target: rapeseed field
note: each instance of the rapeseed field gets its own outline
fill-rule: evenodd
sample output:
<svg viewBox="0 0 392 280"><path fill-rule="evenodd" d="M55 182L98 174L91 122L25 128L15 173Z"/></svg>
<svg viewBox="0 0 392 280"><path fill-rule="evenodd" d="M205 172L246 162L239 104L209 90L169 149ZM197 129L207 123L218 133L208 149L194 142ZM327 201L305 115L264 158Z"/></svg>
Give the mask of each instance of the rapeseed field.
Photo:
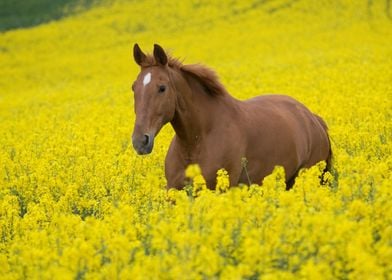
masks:
<svg viewBox="0 0 392 280"><path fill-rule="evenodd" d="M353 279L392 279L392 25L390 1L309 0L233 1L174 1L162 0L118 1L95 2L79 9L74 2L72 13L64 6L64 16L21 28L3 30L0 39L0 279ZM153 154L139 157L132 148L131 137L134 122L132 84L139 70L132 58L132 45L137 42L145 50L151 50L156 42L187 63L202 63L215 69L231 94L240 100L267 93L282 93L296 98L325 119L329 126L333 149L335 174L330 174L328 184L320 186L319 177L323 163L301 173L291 191L285 191L283 170L279 167L259 185L228 187L228 173L219 170L217 191L207 191L198 166L191 166L187 172L194 182L183 191L165 191L164 158L174 131L167 125L157 137Z"/></svg>

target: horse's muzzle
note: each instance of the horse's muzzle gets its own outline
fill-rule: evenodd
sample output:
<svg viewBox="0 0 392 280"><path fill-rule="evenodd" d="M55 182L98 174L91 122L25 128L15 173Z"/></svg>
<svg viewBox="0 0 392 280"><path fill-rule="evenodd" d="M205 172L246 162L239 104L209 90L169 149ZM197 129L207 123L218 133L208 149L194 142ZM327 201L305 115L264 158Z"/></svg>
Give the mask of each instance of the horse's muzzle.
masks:
<svg viewBox="0 0 392 280"><path fill-rule="evenodd" d="M137 136L133 135L132 140L133 146L137 153L140 155L150 154L153 148L154 142L154 136L150 134L142 134L144 135Z"/></svg>

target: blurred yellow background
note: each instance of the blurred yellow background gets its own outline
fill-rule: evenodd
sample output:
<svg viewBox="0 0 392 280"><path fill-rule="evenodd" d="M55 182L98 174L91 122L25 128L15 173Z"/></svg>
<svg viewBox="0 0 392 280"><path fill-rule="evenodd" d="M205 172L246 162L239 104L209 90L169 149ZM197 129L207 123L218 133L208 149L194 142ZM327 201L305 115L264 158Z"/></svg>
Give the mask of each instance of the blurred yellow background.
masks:
<svg viewBox="0 0 392 280"><path fill-rule="evenodd" d="M347 0L299 1L294 0L246 1L168 1L164 0L122 1L65 1L29 0L22 4L7 0L0 4L0 213L0 273L4 278L151 279L157 278L178 279L221 278L228 279L350 278L355 279L387 279L392 273L391 221L392 139L391 101L392 93L392 9L389 1L351 1ZM157 138L153 154L143 157L137 156L130 142L134 119L131 85L139 70L132 57L132 45L137 42L148 53L156 42L187 63L202 63L215 69L230 93L241 100L265 93L283 93L294 97L325 119L329 126L339 179L331 179L330 186L319 186L319 165L305 172L299 177L293 190L285 192L282 172L279 168L259 186L244 186L226 190L227 174L219 172L220 192L203 190L194 197L192 190L166 193L163 163L173 132L168 124ZM196 166L191 168L194 181L203 184Z"/></svg>

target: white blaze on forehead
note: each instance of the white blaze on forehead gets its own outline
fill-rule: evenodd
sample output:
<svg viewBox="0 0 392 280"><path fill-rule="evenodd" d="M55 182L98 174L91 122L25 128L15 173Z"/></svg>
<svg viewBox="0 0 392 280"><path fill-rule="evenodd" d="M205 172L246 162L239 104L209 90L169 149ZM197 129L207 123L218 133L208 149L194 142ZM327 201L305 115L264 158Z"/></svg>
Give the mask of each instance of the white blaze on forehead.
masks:
<svg viewBox="0 0 392 280"><path fill-rule="evenodd" d="M151 82L151 73L150 72L148 73L144 76L143 82L144 87L145 86Z"/></svg>

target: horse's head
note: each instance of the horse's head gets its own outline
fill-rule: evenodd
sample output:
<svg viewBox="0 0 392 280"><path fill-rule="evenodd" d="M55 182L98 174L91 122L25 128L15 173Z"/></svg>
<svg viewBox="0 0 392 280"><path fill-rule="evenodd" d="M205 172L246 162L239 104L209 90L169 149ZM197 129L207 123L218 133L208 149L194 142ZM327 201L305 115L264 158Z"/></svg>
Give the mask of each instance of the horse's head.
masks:
<svg viewBox="0 0 392 280"><path fill-rule="evenodd" d="M170 81L168 61L168 58L164 50L158 45L154 45L153 58L144 54L137 44L135 43L133 53L135 61L142 68L136 80L132 85L132 89L134 93L134 105L136 116L136 120L132 138L133 145L138 154L148 154L152 152L155 137L163 126L168 122L172 120L174 115L176 99L174 90Z"/></svg>

